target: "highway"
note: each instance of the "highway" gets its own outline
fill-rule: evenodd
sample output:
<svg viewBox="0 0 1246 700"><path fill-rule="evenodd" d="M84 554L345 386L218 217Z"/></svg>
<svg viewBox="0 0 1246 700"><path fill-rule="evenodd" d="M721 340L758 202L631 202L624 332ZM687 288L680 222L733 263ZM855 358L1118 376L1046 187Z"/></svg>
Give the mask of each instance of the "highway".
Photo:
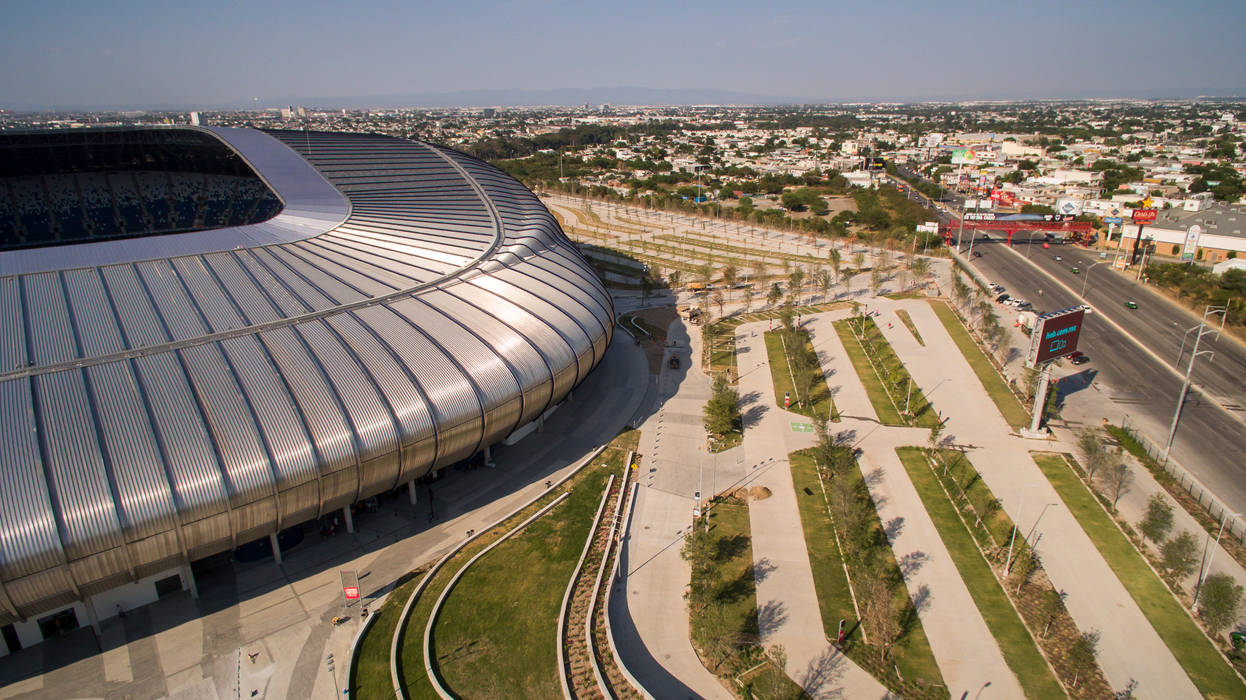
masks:
<svg viewBox="0 0 1246 700"><path fill-rule="evenodd" d="M973 249L984 254L972 262L987 278L1006 287L1008 293L1032 301L1037 311L1048 311L1082 304L1076 293L1086 284L1086 300L1096 311L1086 316L1079 348L1093 360L1082 369L1096 371L1095 380L1112 389L1109 398L1134 420L1144 417L1151 426L1162 426L1161 432L1150 431L1155 442L1164 442L1182 382L1173 369L1185 329L1198 323L1187 314L1119 273L1107 269L1111 259L1089 271L1090 264L1100 261L1096 252L1070 245L1054 245L1048 249L1041 248L1041 241L1015 243L1012 251L1000 237L982 242L980 233ZM1204 385L1238 413L1236 417L1192 389L1187 396L1171 456L1238 512L1246 511L1246 448L1240 405L1246 394L1246 360L1241 346L1226 338L1215 343L1205 336L1202 348L1216 350L1214 364L1201 355L1196 363L1194 383ZM1164 359L1157 359L1104 319L1110 318ZM1125 300L1138 302L1139 310L1126 309ZM1187 362L1193 339L1193 332L1184 349ZM1122 416L1108 416L1110 421L1120 424ZM1078 266L1080 274L1071 273L1072 266Z"/></svg>

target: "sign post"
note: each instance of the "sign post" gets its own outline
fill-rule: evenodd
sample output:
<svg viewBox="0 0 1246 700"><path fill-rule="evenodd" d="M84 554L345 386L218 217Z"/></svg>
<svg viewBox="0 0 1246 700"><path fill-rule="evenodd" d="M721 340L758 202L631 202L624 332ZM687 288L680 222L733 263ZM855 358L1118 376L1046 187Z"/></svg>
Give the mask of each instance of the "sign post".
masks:
<svg viewBox="0 0 1246 700"><path fill-rule="evenodd" d="M340 570L340 576L344 600L344 609L348 609L351 604L360 599L360 592L357 571L353 570Z"/></svg>
<svg viewBox="0 0 1246 700"><path fill-rule="evenodd" d="M1188 229L1181 255L1182 261L1191 261L1195 259L1199 240L1203 228L1198 224L1193 224Z"/></svg>

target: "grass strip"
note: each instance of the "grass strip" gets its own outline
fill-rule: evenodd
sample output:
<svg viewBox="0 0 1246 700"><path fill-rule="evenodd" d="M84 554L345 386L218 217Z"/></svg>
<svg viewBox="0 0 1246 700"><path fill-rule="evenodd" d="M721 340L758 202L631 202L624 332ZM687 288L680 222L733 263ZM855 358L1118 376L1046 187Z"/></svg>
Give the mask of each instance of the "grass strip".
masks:
<svg viewBox="0 0 1246 700"><path fill-rule="evenodd" d="M790 362L788 355L797 352L798 348L785 347L780 330L766 332L764 338L775 395L776 405L783 407L785 393L791 393L791 405L785 410L808 417L822 416L833 422L840 420L835 408L830 390L824 377L819 362L803 369L796 363ZM810 396L806 397L803 391L798 391L793 384L793 372L803 372L809 373ZM795 332L796 339L804 344L804 352L816 359L816 355L808 331L798 328Z"/></svg>
<svg viewBox="0 0 1246 700"><path fill-rule="evenodd" d="M859 378L863 385L880 422L886 425L907 426L906 422L884 388L881 380L857 337L848 326L848 321L838 321L833 325Z"/></svg>
<svg viewBox="0 0 1246 700"><path fill-rule="evenodd" d="M1065 454L1034 453L1033 458L1091 540L1200 692L1207 698L1230 698L1246 696L1246 687L1128 539L1120 530L1074 471L1073 464Z"/></svg>
<svg viewBox="0 0 1246 700"><path fill-rule="evenodd" d="M702 661L710 671L721 677L734 679L740 683L744 697L773 698L808 698L804 692L759 644L759 626L748 505L734 498L715 499L706 515L696 521L695 526L686 537L682 554L690 563L692 572L688 593L691 639Z"/></svg>
<svg viewBox="0 0 1246 700"><path fill-rule="evenodd" d="M597 464L579 480L568 499L487 554L466 571L445 601L433 633L435 659L447 687L460 697L555 697L561 692L558 678L556 622L563 594L583 548L609 475L621 472L623 456L617 449Z"/></svg>
<svg viewBox="0 0 1246 700"><path fill-rule="evenodd" d="M794 452L788 456L826 638L836 640L840 618L846 620L845 654L899 696L914 698L948 698L948 691L889 544L862 475L848 447L841 450L834 476L824 480L816 465L813 448ZM860 589L872 577L890 581L895 613L901 621L901 630L883 662L877 642L872 636L867 644L853 601L854 589ZM849 503L838 522L832 514L832 502ZM857 600L862 607L871 603L867 600Z"/></svg>
<svg viewBox="0 0 1246 700"><path fill-rule="evenodd" d="M883 424L932 428L940 419L918 386L909 386L910 375L874 322L872 318L858 319L853 318L834 322L834 326L863 385L879 419ZM902 413L906 402L911 412L907 419Z"/></svg>
<svg viewBox="0 0 1246 700"><path fill-rule="evenodd" d="M1008 424L1016 430L1029 426L1031 416L1012 392L1000 373L971 336L950 307L945 302L932 300L930 304L936 315L942 323Z"/></svg>
<svg viewBox="0 0 1246 700"><path fill-rule="evenodd" d="M626 430L614 439L600 455L561 486L550 491L503 522L478 535L450 558L434 575L415 602L403 629L396 631L400 636L398 654L398 677L408 698L426 698L433 700L439 697L428 680L423 658L423 632L437 599L461 566L512 528L552 501L563 491L574 492L584 480L602 472L607 479L611 470L599 464L625 458L627 451L636 449L640 431ZM557 613L548 622L548 638L555 640ZM566 579L556 586L560 592L565 590ZM551 662L551 673L557 674L556 663ZM392 697L392 688L380 697ZM443 611L442 621L448 619Z"/></svg>
<svg viewBox="0 0 1246 700"><path fill-rule="evenodd" d="M389 662L389 653L394 631L399 619L402 608L423 574L421 570L405 574L405 581L401 583L389 594L381 608L372 613L376 618L361 640L350 676L350 693L353 698L389 698L394 694Z"/></svg>
<svg viewBox="0 0 1246 700"><path fill-rule="evenodd" d="M980 550L970 532L931 471L927 458L919 447L897 448L897 453L980 613L998 644L1007 664L1017 677L1027 698L1063 698L1067 695Z"/></svg>
<svg viewBox="0 0 1246 700"><path fill-rule="evenodd" d="M925 346L924 340L915 325L908 311L899 308L896 313L904 325L910 332L919 345Z"/></svg>

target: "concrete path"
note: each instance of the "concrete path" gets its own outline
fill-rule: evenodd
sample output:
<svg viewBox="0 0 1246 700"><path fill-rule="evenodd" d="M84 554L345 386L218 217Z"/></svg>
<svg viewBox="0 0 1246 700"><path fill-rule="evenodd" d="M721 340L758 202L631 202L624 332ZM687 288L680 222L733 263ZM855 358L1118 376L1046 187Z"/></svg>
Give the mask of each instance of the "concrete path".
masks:
<svg viewBox="0 0 1246 700"><path fill-rule="evenodd" d="M928 303L918 300L895 301L878 299L880 328L915 379L947 421L944 437L954 444L966 446L970 460L1013 520L1027 533L1033 528L1046 573L1056 588L1068 592L1067 607L1081 630L1101 632L1099 662L1110 684L1118 690L1137 679L1140 697L1197 697L1197 692L1177 661L1055 492L1029 455L1030 450L1072 451L1068 445L1045 441L1027 440L1014 436ZM907 309L926 345L921 347L893 313L898 308Z"/></svg>
<svg viewBox="0 0 1246 700"><path fill-rule="evenodd" d="M808 422L808 418L782 410L776 404L763 335L767 323L754 323L737 328L737 360L740 373L739 392L747 401L742 407L746 415L744 447L745 462L754 466L746 485L767 487L771 493L768 498L750 501L749 509L760 634L765 645L781 644L787 655L786 672L813 697L879 698L889 695L884 686L835 649L827 640L797 506L787 453L813 445L812 433L793 433L790 424Z"/></svg>
<svg viewBox="0 0 1246 700"><path fill-rule="evenodd" d="M705 452L705 434L701 422L701 409L710 394L709 380L698 370L699 338L690 339L682 322L674 321L668 333L668 342L676 345L663 358L661 374L655 379L656 394L648 397L654 409L641 426L639 490L620 563L627 595L613 597L610 614L620 656L639 683L656 698L729 698L734 697L722 683L704 667L690 644L688 611L683 595L690 580L690 568L680 555L684 535L692 522L697 488L709 489L717 471ZM670 369L666 360L673 353L681 357L680 369ZM711 474L706 480L707 462Z"/></svg>

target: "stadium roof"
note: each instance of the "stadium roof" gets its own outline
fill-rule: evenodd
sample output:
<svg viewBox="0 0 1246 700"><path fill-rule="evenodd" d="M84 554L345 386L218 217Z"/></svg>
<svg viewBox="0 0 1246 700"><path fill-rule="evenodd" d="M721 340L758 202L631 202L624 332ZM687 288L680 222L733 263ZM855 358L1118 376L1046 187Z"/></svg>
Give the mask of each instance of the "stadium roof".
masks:
<svg viewBox="0 0 1246 700"><path fill-rule="evenodd" d="M286 205L278 217L250 226L0 253L0 564L0 625L233 547L353 503L470 456L536 418L563 399L601 359L612 335L613 306L596 276L533 193L498 170L463 154L431 145L374 135L211 129L255 170Z"/></svg>

